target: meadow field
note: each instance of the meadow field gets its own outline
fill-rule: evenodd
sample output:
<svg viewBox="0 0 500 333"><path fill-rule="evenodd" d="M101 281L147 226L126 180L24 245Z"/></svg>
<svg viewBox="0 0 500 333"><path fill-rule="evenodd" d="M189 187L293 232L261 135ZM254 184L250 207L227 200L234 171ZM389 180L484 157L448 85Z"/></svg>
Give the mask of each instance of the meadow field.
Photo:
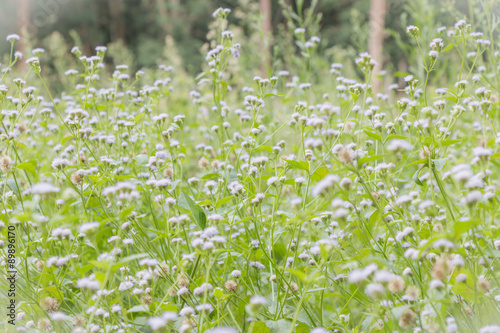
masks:
<svg viewBox="0 0 500 333"><path fill-rule="evenodd" d="M297 15L289 8L286 34L290 51L280 57L258 58L259 38L248 39L228 20L235 10L220 8L213 12L200 75L192 75L175 64L176 55L157 67L138 70L110 61L107 46L97 46L90 55L72 44L65 53L61 40L53 49L34 48L19 52L20 35L2 36L11 49L0 66L0 180L0 250L2 315L0 330L7 332L254 332L437 332L500 333L500 232L498 215L500 186L500 37L494 0L472 1L478 9L468 15L457 14L449 26L423 26L410 16L407 25L392 32L402 52L408 53L406 70L385 69L364 49L326 52L314 23L314 10Z"/></svg>

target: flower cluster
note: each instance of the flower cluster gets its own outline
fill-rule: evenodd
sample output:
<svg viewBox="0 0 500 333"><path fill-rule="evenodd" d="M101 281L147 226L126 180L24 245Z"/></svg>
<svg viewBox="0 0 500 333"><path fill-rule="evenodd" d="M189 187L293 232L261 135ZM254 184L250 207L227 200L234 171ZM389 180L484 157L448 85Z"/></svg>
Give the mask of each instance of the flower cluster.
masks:
<svg viewBox="0 0 500 333"><path fill-rule="evenodd" d="M5 277L13 264L18 272L17 330L63 332L376 332L500 332L498 320L500 313L500 230L498 222L500 161L498 47L465 20L437 30L431 40L423 40L422 27L408 26L409 41L418 46L419 66L380 88L371 85L376 61L365 51L351 62L355 69L336 62L320 69L318 76L331 75L326 81L302 70L293 63L321 57L321 40L304 26L289 29L304 57L271 66L272 75L234 75L246 49L227 19L232 10L220 8L213 13L215 31L207 47L203 74L191 81L171 66L131 73L127 64L107 68L106 47L96 47L95 54L86 56L77 46L72 51L75 69L64 69L69 83L61 95L50 94L44 80L45 52L34 48L24 80L15 64L23 55L13 52L9 63L3 65L0 89L1 124L0 128L2 205L0 217L0 265ZM17 228L17 256L14 264L9 260L8 225ZM7 39L14 49L19 36L9 35Z"/></svg>

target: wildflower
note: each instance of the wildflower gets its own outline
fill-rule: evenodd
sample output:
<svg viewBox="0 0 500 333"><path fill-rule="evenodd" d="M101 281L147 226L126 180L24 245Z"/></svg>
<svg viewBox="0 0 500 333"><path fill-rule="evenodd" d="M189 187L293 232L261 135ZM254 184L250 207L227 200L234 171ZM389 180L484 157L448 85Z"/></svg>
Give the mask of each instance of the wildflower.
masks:
<svg viewBox="0 0 500 333"><path fill-rule="evenodd" d="M59 170L63 169L69 165L70 163L67 159L59 158L55 158L52 162L52 167Z"/></svg>
<svg viewBox="0 0 500 333"><path fill-rule="evenodd" d="M405 283L403 279L402 278L398 276L394 276L389 282L388 288L390 292L394 293L398 293L404 291L405 287Z"/></svg>
<svg viewBox="0 0 500 333"><path fill-rule="evenodd" d="M34 194L44 195L47 194L56 193L60 191L60 188L57 187L49 183L45 182L35 183L31 188L31 192Z"/></svg>
<svg viewBox="0 0 500 333"><path fill-rule="evenodd" d="M158 330L166 326L167 325L167 321L164 318L160 317L153 317L148 320L148 324L153 331Z"/></svg>
<svg viewBox="0 0 500 333"><path fill-rule="evenodd" d="M313 196L319 196L327 190L333 188L334 185L339 182L339 177L335 175L328 175L315 186L312 191Z"/></svg>
<svg viewBox="0 0 500 333"><path fill-rule="evenodd" d="M199 287L195 288L193 292L194 295L199 295L207 292L213 289L212 285L208 283L204 283Z"/></svg>
<svg viewBox="0 0 500 333"><path fill-rule="evenodd" d="M99 281L94 280L94 278L95 277L91 276L87 278L82 278L77 280L76 288L84 288L96 290L100 288L100 284Z"/></svg>
<svg viewBox="0 0 500 333"><path fill-rule="evenodd" d="M69 319L70 318L63 313L61 312L53 312L55 313L51 313L50 316L51 320L56 321L65 321Z"/></svg>
<svg viewBox="0 0 500 333"><path fill-rule="evenodd" d="M11 43L15 43L13 42L18 41L20 40L20 36L16 34L9 34L8 36L7 34L6 40Z"/></svg>
<svg viewBox="0 0 500 333"><path fill-rule="evenodd" d="M51 297L46 297L43 301L43 307L45 311L49 312L53 312L57 311L60 307L60 303L59 300L56 299Z"/></svg>
<svg viewBox="0 0 500 333"><path fill-rule="evenodd" d="M255 305L263 305L267 303L267 299L265 297L258 295L254 295L250 300L250 304Z"/></svg>
<svg viewBox="0 0 500 333"><path fill-rule="evenodd" d="M195 307L196 311L201 312L207 312L209 314L213 311L213 307L209 304L200 304Z"/></svg>
<svg viewBox="0 0 500 333"><path fill-rule="evenodd" d="M40 62L38 57L32 57L28 59L27 58L26 62L31 68L35 73L40 73L41 69L40 66Z"/></svg>
<svg viewBox="0 0 500 333"><path fill-rule="evenodd" d="M338 154L339 160L343 163L347 164L349 163L355 158L355 154L353 150L349 148L341 148L338 150Z"/></svg>
<svg viewBox="0 0 500 333"><path fill-rule="evenodd" d="M238 286L236 282L233 280L227 280L224 285L228 291L233 292L235 292Z"/></svg>
<svg viewBox="0 0 500 333"><path fill-rule="evenodd" d="M5 155L1 157L0 158L0 170L5 173L10 172L12 169L12 161L10 157Z"/></svg>
<svg viewBox="0 0 500 333"><path fill-rule="evenodd" d="M233 277L238 278L240 275L241 277L241 271L237 270L233 270L235 271L232 271L230 275Z"/></svg>
<svg viewBox="0 0 500 333"><path fill-rule="evenodd" d="M490 285L490 281L484 278L482 278L478 280L478 285L485 293L489 292L491 284Z"/></svg>
<svg viewBox="0 0 500 333"><path fill-rule="evenodd" d="M411 25L407 27L407 33L411 34L412 36L416 38L418 37L420 32L418 27L414 26L415 25Z"/></svg>
<svg viewBox="0 0 500 333"><path fill-rule="evenodd" d="M83 223L80 225L79 232L83 234L84 234L87 232L91 232L98 228L100 224L101 223L95 222L90 222L86 223Z"/></svg>
<svg viewBox="0 0 500 333"><path fill-rule="evenodd" d="M406 309L401 316L399 320L399 326L404 329L406 329L411 327L414 325L416 318L416 314L410 309Z"/></svg>
<svg viewBox="0 0 500 333"><path fill-rule="evenodd" d="M479 333L500 333L500 326L496 325L491 325L487 326L483 326L483 327L479 329Z"/></svg>
<svg viewBox="0 0 500 333"><path fill-rule="evenodd" d="M218 327L205 331L208 333L235 333L239 332L235 329L230 327Z"/></svg>
<svg viewBox="0 0 500 333"><path fill-rule="evenodd" d="M384 293L385 292L384 288L381 284L377 283L371 283L370 285L369 283L365 289L365 293L369 296L372 297L377 298L381 297Z"/></svg>
<svg viewBox="0 0 500 333"><path fill-rule="evenodd" d="M387 149L391 151L407 151L412 149L414 147L406 141L399 139L394 139L390 141L388 146Z"/></svg>

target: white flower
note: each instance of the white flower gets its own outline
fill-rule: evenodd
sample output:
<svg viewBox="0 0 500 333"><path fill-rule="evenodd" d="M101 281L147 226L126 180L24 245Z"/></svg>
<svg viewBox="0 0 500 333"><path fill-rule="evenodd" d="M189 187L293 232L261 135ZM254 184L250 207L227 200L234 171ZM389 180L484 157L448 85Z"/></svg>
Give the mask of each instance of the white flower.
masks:
<svg viewBox="0 0 500 333"><path fill-rule="evenodd" d="M435 279L434 279L430 282L429 287L432 289L436 289L444 287L444 283L442 281Z"/></svg>
<svg viewBox="0 0 500 333"><path fill-rule="evenodd" d="M244 186L237 181L232 181L228 186L229 191L230 189L231 194L236 195L241 193L244 192Z"/></svg>
<svg viewBox="0 0 500 333"><path fill-rule="evenodd" d="M69 319L70 318L63 313L58 311L55 312L50 314L50 318L54 321L64 321Z"/></svg>
<svg viewBox="0 0 500 333"><path fill-rule="evenodd" d="M177 317L177 313L171 311L167 311L163 313L162 317L168 322L172 322L176 320L178 316Z"/></svg>
<svg viewBox="0 0 500 333"><path fill-rule="evenodd" d="M385 291L383 286L381 284L377 283L369 283L365 289L365 292L368 296L373 297L377 297L381 296L384 292Z"/></svg>
<svg viewBox="0 0 500 333"><path fill-rule="evenodd" d="M256 296L251 297L250 302L250 304L259 305L263 305L267 303L267 299L263 296L259 295L254 295Z"/></svg>
<svg viewBox="0 0 500 333"><path fill-rule="evenodd" d="M92 276L88 278L82 278L77 280L76 288L86 288L90 289L97 290L100 288L100 284L99 281L94 280L94 279Z"/></svg>
<svg viewBox="0 0 500 333"><path fill-rule="evenodd" d="M267 185L270 186L274 185L279 179L278 177L274 176L272 177L270 177L267 181Z"/></svg>
<svg viewBox="0 0 500 333"><path fill-rule="evenodd" d="M317 328L313 328L310 332L311 333L327 333L329 332L325 329L321 327L315 327Z"/></svg>
<svg viewBox="0 0 500 333"><path fill-rule="evenodd" d="M180 296L189 294L190 291L189 290L187 287L183 287L181 288L177 291L177 295Z"/></svg>
<svg viewBox="0 0 500 333"><path fill-rule="evenodd" d="M52 162L52 167L56 169L63 169L71 163L66 159L60 158L54 158Z"/></svg>
<svg viewBox="0 0 500 333"><path fill-rule="evenodd" d="M483 157L488 157L492 155L493 154L493 150L488 148L480 147L475 147L477 148L473 148L473 154L474 156Z"/></svg>
<svg viewBox="0 0 500 333"><path fill-rule="evenodd" d="M237 277L241 276L241 271L237 270L233 270L235 271L232 271L230 275L233 277Z"/></svg>
<svg viewBox="0 0 500 333"><path fill-rule="evenodd" d="M496 325L491 325L489 326L485 326L479 329L479 333L500 333L500 326Z"/></svg>
<svg viewBox="0 0 500 333"><path fill-rule="evenodd" d="M203 283L201 286L194 289L193 292L194 295L200 295L213 289L213 286L209 283Z"/></svg>
<svg viewBox="0 0 500 333"><path fill-rule="evenodd" d="M194 309L191 307L188 306L184 307L184 308L180 310L179 314L182 316L190 316L194 314Z"/></svg>
<svg viewBox="0 0 500 333"><path fill-rule="evenodd" d="M82 223L79 229L79 232L83 234L84 234L87 232L92 231L96 229L100 226L100 223L98 222L89 222L85 223Z"/></svg>
<svg viewBox="0 0 500 333"><path fill-rule="evenodd" d="M167 324L167 320L161 317L152 317L148 320L148 324L152 330L158 330L161 328L165 327Z"/></svg>
<svg viewBox="0 0 500 333"><path fill-rule="evenodd" d="M388 146L387 149L391 151L407 151L412 149L413 147L411 144L404 140L398 139L394 139L390 141Z"/></svg>
<svg viewBox="0 0 500 333"><path fill-rule="evenodd" d="M17 40L17 41L20 40L20 36L16 34L10 34L8 35L7 35L6 39L7 41L12 43L13 42Z"/></svg>
<svg viewBox="0 0 500 333"><path fill-rule="evenodd" d="M205 304L201 304L196 306L195 309L199 312L206 312L211 313L213 310L213 308L211 304L207 304L207 303Z"/></svg>
<svg viewBox="0 0 500 333"><path fill-rule="evenodd" d="M210 329L205 332L209 333L237 333L239 332L235 329L230 327L219 327L211 329Z"/></svg>
<svg viewBox="0 0 500 333"><path fill-rule="evenodd" d="M31 188L31 193L36 194L42 195L47 194L56 193L60 191L60 188L57 187L49 183L45 182L35 183Z"/></svg>
<svg viewBox="0 0 500 333"><path fill-rule="evenodd" d="M317 183L317 185L313 188L312 193L312 195L317 197L318 196L322 194L327 190L333 188L334 185L339 182L339 177L335 175L327 175L324 179Z"/></svg>

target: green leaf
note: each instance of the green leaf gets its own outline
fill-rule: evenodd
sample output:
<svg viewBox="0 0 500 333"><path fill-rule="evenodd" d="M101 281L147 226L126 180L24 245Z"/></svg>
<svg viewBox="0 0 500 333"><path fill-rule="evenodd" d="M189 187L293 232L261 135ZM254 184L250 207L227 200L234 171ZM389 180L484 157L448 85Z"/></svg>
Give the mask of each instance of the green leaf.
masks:
<svg viewBox="0 0 500 333"><path fill-rule="evenodd" d="M64 145L66 142L75 138L74 136L68 136L64 138L61 140L61 145Z"/></svg>
<svg viewBox="0 0 500 333"><path fill-rule="evenodd" d="M315 181L318 181L324 178L328 174L329 170L329 169L325 167L320 167L322 168L318 168L315 173L311 176L311 179Z"/></svg>
<svg viewBox="0 0 500 333"><path fill-rule="evenodd" d="M264 150L268 152L269 153L273 153L273 151L272 147L266 145L262 145L257 147L254 149L254 152L259 152Z"/></svg>
<svg viewBox="0 0 500 333"><path fill-rule="evenodd" d="M454 43L451 43L449 44L440 51L442 52L446 52L450 50L454 47Z"/></svg>
<svg viewBox="0 0 500 333"><path fill-rule="evenodd" d="M232 195L221 199L216 202L216 208L218 208L225 204L226 203L231 201L234 196Z"/></svg>
<svg viewBox="0 0 500 333"><path fill-rule="evenodd" d="M311 327L301 322L297 322L296 327L295 333L307 333L311 332Z"/></svg>
<svg viewBox="0 0 500 333"><path fill-rule="evenodd" d="M135 207L133 206L131 207L130 207L121 211L120 214L120 218L124 219L125 218L129 216L132 212Z"/></svg>
<svg viewBox="0 0 500 333"><path fill-rule="evenodd" d="M270 329L270 332L277 333L286 332L290 332L292 328L292 324L290 320L285 319L281 319L277 321L273 321L271 320L265 321L266 326Z"/></svg>
<svg viewBox="0 0 500 333"><path fill-rule="evenodd" d="M150 256L146 253L139 253L141 254L136 254L125 257L119 260L118 263L124 263L129 262L135 260L141 259Z"/></svg>
<svg viewBox="0 0 500 333"><path fill-rule="evenodd" d="M134 121L136 124L143 118L144 114L145 113L141 113L137 115L136 114Z"/></svg>
<svg viewBox="0 0 500 333"><path fill-rule="evenodd" d="M410 73L402 71L398 71L394 73L394 76L397 77L404 77L410 75Z"/></svg>
<svg viewBox="0 0 500 333"><path fill-rule="evenodd" d="M291 273L300 280L300 281L305 282L307 281L307 277L305 273L304 272L299 270L287 269L287 271Z"/></svg>
<svg viewBox="0 0 500 333"><path fill-rule="evenodd" d="M366 130L367 129L363 129L363 130L370 138L380 141L382 141L382 138L380 134Z"/></svg>
<svg viewBox="0 0 500 333"><path fill-rule="evenodd" d="M369 225L370 228L373 228L377 222L378 221L380 220L381 216L381 215L379 210L375 210L370 216L368 225Z"/></svg>
<svg viewBox="0 0 500 333"><path fill-rule="evenodd" d="M19 196L20 194L20 192L16 183L14 179L10 178L6 180L8 186L15 194Z"/></svg>
<svg viewBox="0 0 500 333"><path fill-rule="evenodd" d="M458 100L459 99L454 96L443 96L444 99L447 99L452 101L456 103Z"/></svg>
<svg viewBox="0 0 500 333"><path fill-rule="evenodd" d="M286 160L285 161L294 169L301 169L307 171L309 171L309 162L305 161Z"/></svg>
<svg viewBox="0 0 500 333"><path fill-rule="evenodd" d="M55 298L61 301L64 299L64 292L61 290L60 290L54 286L49 286L47 287L42 289L41 293L45 293L50 295Z"/></svg>
<svg viewBox="0 0 500 333"><path fill-rule="evenodd" d="M420 172L423 168L422 168L418 170L414 173L414 174L412 178L415 182L417 184L421 186L425 185L421 182L421 181L418 176Z"/></svg>
<svg viewBox="0 0 500 333"><path fill-rule="evenodd" d="M18 170L19 169L25 170L29 172L35 176L36 176L36 166L33 164L29 162L24 162L19 164L16 166Z"/></svg>
<svg viewBox="0 0 500 333"><path fill-rule="evenodd" d="M140 305L138 305L134 306L128 310L127 309L127 313L142 312L149 312L149 308L146 305L142 304Z"/></svg>
<svg viewBox="0 0 500 333"><path fill-rule="evenodd" d="M217 299L221 299L223 297L224 293L221 288L217 288L219 287L215 288L213 292L213 296Z"/></svg>
<svg viewBox="0 0 500 333"><path fill-rule="evenodd" d="M428 159L423 158L425 159L420 159L405 165L403 168L405 168L409 166L420 164L424 164L428 162Z"/></svg>
<svg viewBox="0 0 500 333"><path fill-rule="evenodd" d="M458 143L462 142L462 140L453 140L449 139L451 140L443 140L439 141L439 143L441 147L445 147Z"/></svg>
<svg viewBox="0 0 500 333"><path fill-rule="evenodd" d="M480 224L479 221L470 220L468 221L457 221L454 225L454 229L455 237L457 237L457 238L462 234L468 231L474 227Z"/></svg>
<svg viewBox="0 0 500 333"><path fill-rule="evenodd" d="M432 159L433 162L435 166L437 171L441 171L444 167L446 163L447 159Z"/></svg>
<svg viewBox="0 0 500 333"><path fill-rule="evenodd" d="M184 208L190 211L197 224L201 227L200 228L204 229L206 225L206 216L202 208L195 203L183 190L179 201L179 205Z"/></svg>
<svg viewBox="0 0 500 333"><path fill-rule="evenodd" d="M148 163L149 159L147 155L143 154L140 154L136 156L136 160L139 165L144 166Z"/></svg>
<svg viewBox="0 0 500 333"><path fill-rule="evenodd" d="M366 163L378 160L383 158L387 156L386 154L384 155L376 155L365 157L358 159L358 165L362 165Z"/></svg>
<svg viewBox="0 0 500 333"><path fill-rule="evenodd" d="M204 180L209 179L217 179L221 176L217 173L210 173L205 175L200 179Z"/></svg>
<svg viewBox="0 0 500 333"><path fill-rule="evenodd" d="M248 330L249 333L269 333L270 331L269 327L263 322L261 321L254 321L256 322L252 322Z"/></svg>
<svg viewBox="0 0 500 333"><path fill-rule="evenodd" d="M395 139L401 139L403 140L409 138L406 136L394 134L390 134L392 135L387 136L384 141L384 143L386 143L390 140Z"/></svg>
<svg viewBox="0 0 500 333"><path fill-rule="evenodd" d="M281 260L285 258L287 251L286 247L281 243L277 243L272 246L272 250L277 263L281 262Z"/></svg>
<svg viewBox="0 0 500 333"><path fill-rule="evenodd" d="M490 156L491 159L499 159L500 157L500 152L498 153L496 153Z"/></svg>

